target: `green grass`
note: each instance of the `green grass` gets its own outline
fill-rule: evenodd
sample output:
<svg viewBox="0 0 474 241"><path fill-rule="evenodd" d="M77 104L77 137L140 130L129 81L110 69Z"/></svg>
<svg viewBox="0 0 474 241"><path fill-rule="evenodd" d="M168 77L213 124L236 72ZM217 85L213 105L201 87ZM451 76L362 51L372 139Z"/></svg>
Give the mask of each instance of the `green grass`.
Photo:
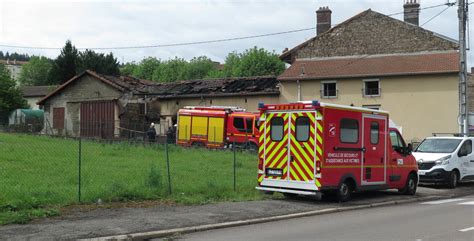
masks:
<svg viewBox="0 0 474 241"><path fill-rule="evenodd" d="M165 149L163 145L151 145L120 143L101 143L83 140L81 151L81 203L111 202L137 200L162 200L185 204L201 204L220 201L237 201L263 199L262 195L255 190L256 180L256 154L237 151L236 174L236 184L237 190L233 192L233 152L220 150L190 149L169 145L169 153L172 194L168 193L168 180ZM78 204L79 162L79 140L0 133L0 224L17 223L25 223L33 218L58 215L60 207L72 204Z"/></svg>

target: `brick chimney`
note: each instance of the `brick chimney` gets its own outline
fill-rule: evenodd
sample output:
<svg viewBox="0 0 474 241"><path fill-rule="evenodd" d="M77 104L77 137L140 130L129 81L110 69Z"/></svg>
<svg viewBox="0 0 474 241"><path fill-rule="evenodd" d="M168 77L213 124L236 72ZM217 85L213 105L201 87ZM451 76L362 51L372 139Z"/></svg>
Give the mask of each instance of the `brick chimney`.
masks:
<svg viewBox="0 0 474 241"><path fill-rule="evenodd" d="M320 34L325 32L331 28L331 15L332 11L326 6L327 7L321 7L316 11L317 23L316 30L317 28L317 35L321 35Z"/></svg>
<svg viewBox="0 0 474 241"><path fill-rule="evenodd" d="M403 5L404 9L404 21L418 26L419 24L419 14L420 6L419 1L421 0L405 0L405 4Z"/></svg>

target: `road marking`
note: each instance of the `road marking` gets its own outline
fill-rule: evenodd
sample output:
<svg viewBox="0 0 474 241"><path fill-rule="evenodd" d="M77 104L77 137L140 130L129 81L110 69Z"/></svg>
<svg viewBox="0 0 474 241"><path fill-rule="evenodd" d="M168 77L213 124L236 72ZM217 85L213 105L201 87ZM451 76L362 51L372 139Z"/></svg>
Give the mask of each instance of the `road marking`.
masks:
<svg viewBox="0 0 474 241"><path fill-rule="evenodd" d="M474 230L474 227L469 227L471 228L467 228L459 230L461 232L465 232Z"/></svg>
<svg viewBox="0 0 474 241"><path fill-rule="evenodd" d="M421 203L422 204L434 205L438 204L442 204L447 203L461 201L465 199L459 198L456 199L448 199L433 201Z"/></svg>
<svg viewBox="0 0 474 241"><path fill-rule="evenodd" d="M474 205L474 201L471 201L469 202L458 203L461 205Z"/></svg>

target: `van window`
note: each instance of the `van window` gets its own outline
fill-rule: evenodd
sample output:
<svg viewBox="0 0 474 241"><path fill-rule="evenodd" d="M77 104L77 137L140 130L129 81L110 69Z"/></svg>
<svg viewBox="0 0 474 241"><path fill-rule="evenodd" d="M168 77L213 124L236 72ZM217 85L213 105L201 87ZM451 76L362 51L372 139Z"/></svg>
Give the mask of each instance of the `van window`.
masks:
<svg viewBox="0 0 474 241"><path fill-rule="evenodd" d="M370 131L370 140L371 144L375 145L379 143L379 123L377 122L371 122Z"/></svg>
<svg viewBox="0 0 474 241"><path fill-rule="evenodd" d="M309 118L307 117L298 117L296 120L296 125L295 129L296 135L296 140L300 142L305 142L309 140L310 124Z"/></svg>
<svg viewBox="0 0 474 241"><path fill-rule="evenodd" d="M246 133L253 133L253 119L251 118L247 118L245 119L246 123Z"/></svg>
<svg viewBox="0 0 474 241"><path fill-rule="evenodd" d="M437 153L450 153L454 152L459 145L461 141L461 139L436 138L430 138L423 140L423 142L416 148L415 152Z"/></svg>
<svg viewBox="0 0 474 241"><path fill-rule="evenodd" d="M283 138L283 134L284 130L283 126L284 122L282 117L276 117L271 119L271 128L270 126L271 131L270 136L273 142L274 141L281 141Z"/></svg>
<svg viewBox="0 0 474 241"><path fill-rule="evenodd" d="M340 124L340 141L343 143L358 143L359 129L358 121L354 119L341 119Z"/></svg>
<svg viewBox="0 0 474 241"><path fill-rule="evenodd" d="M470 140L468 140L464 142L461 147L459 151L459 153L466 153L464 154L468 155L472 153L472 141Z"/></svg>
<svg viewBox="0 0 474 241"><path fill-rule="evenodd" d="M236 129L241 132L245 132L244 119L241 117L234 117L233 124Z"/></svg>

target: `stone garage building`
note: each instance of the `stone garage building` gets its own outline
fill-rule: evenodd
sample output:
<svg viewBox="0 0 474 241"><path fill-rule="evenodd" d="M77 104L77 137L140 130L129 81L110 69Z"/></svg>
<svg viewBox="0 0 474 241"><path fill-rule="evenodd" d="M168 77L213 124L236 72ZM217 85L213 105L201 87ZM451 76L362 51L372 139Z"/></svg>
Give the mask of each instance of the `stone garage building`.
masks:
<svg viewBox="0 0 474 241"><path fill-rule="evenodd" d="M143 101L133 95L146 93L146 88L156 83L123 76L119 77L103 75L88 70L74 77L57 88L38 102L43 108L45 112L45 133L56 135L108 138L119 137L122 132L121 128L126 129L132 127L131 123L135 123L134 128L143 130L149 117L144 114Z"/></svg>

